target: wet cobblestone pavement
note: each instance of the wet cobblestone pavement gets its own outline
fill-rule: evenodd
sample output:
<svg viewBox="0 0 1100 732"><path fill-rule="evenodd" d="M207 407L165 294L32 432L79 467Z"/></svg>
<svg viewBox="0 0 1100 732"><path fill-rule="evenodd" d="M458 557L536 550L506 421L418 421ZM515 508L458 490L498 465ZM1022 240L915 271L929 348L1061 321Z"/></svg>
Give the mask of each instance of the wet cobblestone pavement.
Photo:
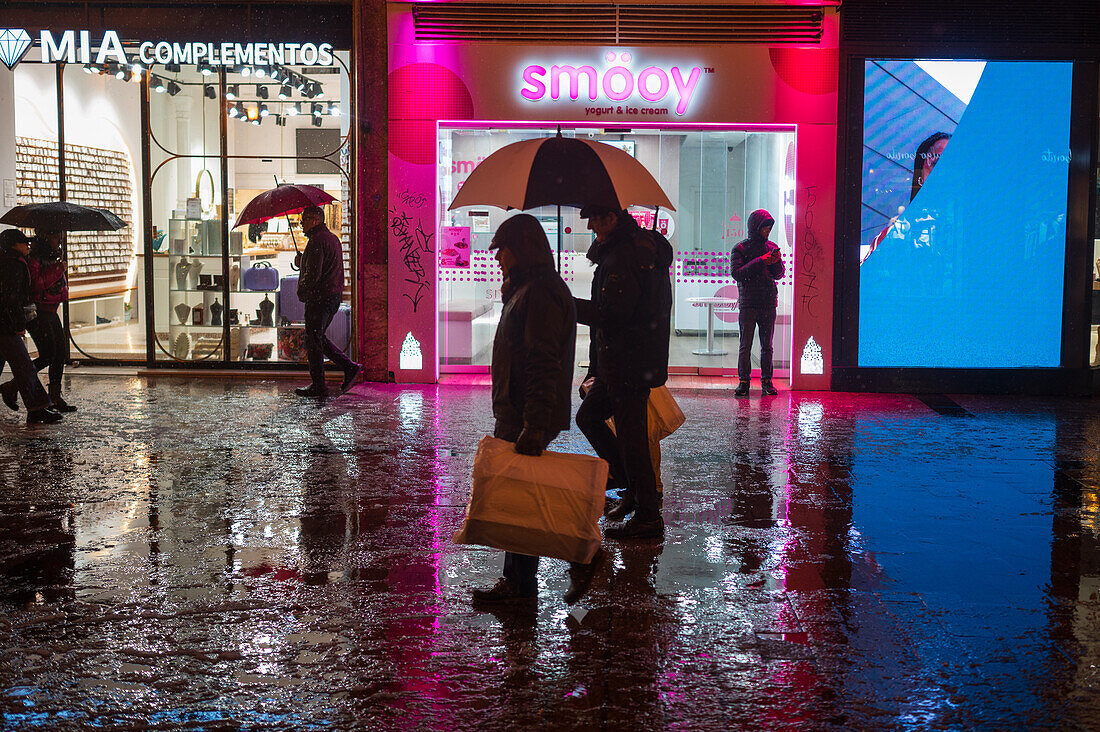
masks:
<svg viewBox="0 0 1100 732"><path fill-rule="evenodd" d="M293 395L291 383L75 375L70 394L82 410L58 426L30 427L9 411L0 416L0 709L5 729L685 729L1100 729L1100 408L1095 400L965 397L935 400L905 396L797 393L735 401L727 391L675 391L689 421L664 443L666 540L604 544L609 552L587 595L573 607L560 599L568 583L563 561L543 561L537 615L474 613L468 592L497 578L501 554L450 542L461 521L476 442L491 428L485 387L364 385L320 408ZM588 451L575 429L554 443L558 450Z"/></svg>

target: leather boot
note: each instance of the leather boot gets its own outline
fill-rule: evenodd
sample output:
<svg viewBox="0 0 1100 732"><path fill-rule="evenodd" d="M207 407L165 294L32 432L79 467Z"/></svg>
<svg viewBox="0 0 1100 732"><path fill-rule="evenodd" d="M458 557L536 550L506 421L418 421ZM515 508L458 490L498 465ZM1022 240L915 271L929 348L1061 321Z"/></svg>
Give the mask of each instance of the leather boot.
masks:
<svg viewBox="0 0 1100 732"><path fill-rule="evenodd" d="M633 493L629 491L624 491L620 500L611 510L605 512L605 516L612 521L621 521L634 512L637 506L635 498Z"/></svg>
<svg viewBox="0 0 1100 732"><path fill-rule="evenodd" d="M48 392L50 399L53 404L52 408L59 413L71 413L77 411L77 407L68 404L61 395L61 390L60 385L50 384Z"/></svg>

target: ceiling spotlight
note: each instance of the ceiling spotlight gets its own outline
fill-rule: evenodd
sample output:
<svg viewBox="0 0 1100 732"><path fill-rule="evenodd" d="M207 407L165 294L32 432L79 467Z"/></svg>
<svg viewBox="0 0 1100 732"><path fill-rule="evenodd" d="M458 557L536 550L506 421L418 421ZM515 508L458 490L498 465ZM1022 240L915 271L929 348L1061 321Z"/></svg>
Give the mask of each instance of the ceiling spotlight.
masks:
<svg viewBox="0 0 1100 732"><path fill-rule="evenodd" d="M226 95L225 95L227 99L232 100L236 99L238 96L239 88L237 84L231 84L227 86Z"/></svg>
<svg viewBox="0 0 1100 732"><path fill-rule="evenodd" d="M260 117L265 117L269 115L269 109L265 103L259 103L259 109L258 113Z"/></svg>
<svg viewBox="0 0 1100 732"><path fill-rule="evenodd" d="M131 68L134 74L139 74L144 71L144 67L139 63L134 62Z"/></svg>
<svg viewBox="0 0 1100 732"><path fill-rule="evenodd" d="M264 78L267 74L267 70L263 67L256 67L254 74L257 78Z"/></svg>
<svg viewBox="0 0 1100 732"><path fill-rule="evenodd" d="M214 72L214 68L208 64L204 63L197 66L197 70L204 76L211 76Z"/></svg>
<svg viewBox="0 0 1100 732"><path fill-rule="evenodd" d="M291 97L292 93L292 89L289 85L285 85L280 88L278 95L280 99L287 99Z"/></svg>
<svg viewBox="0 0 1100 732"><path fill-rule="evenodd" d="M120 80L127 81L131 80L132 74L130 69L124 68L119 68L115 73L115 78Z"/></svg>
<svg viewBox="0 0 1100 732"><path fill-rule="evenodd" d="M281 115L274 115L274 118L276 126L285 127L286 125L286 118Z"/></svg>
<svg viewBox="0 0 1100 732"><path fill-rule="evenodd" d="M332 116L340 116L340 108L336 102L331 102L328 107L328 114Z"/></svg>
<svg viewBox="0 0 1100 732"><path fill-rule="evenodd" d="M286 110L286 114L289 116L298 116L300 113L299 107L297 103L292 103Z"/></svg>
<svg viewBox="0 0 1100 732"><path fill-rule="evenodd" d="M322 104L316 103L312 103L311 106L312 115L315 117L320 117L323 112Z"/></svg>
<svg viewBox="0 0 1100 732"><path fill-rule="evenodd" d="M270 68L269 73L269 77L274 81L278 81L284 77L284 73L279 67L275 66Z"/></svg>
<svg viewBox="0 0 1100 732"><path fill-rule="evenodd" d="M237 102L236 104L229 107L228 112L229 116L234 118L239 117L245 117L245 110L241 102Z"/></svg>
<svg viewBox="0 0 1100 732"><path fill-rule="evenodd" d="M239 67L239 71L240 75L246 77L250 76L252 72L252 68L248 65L244 65Z"/></svg>
<svg viewBox="0 0 1100 732"><path fill-rule="evenodd" d="M165 71L172 73L180 73L181 69L180 65L175 63L169 63L165 65Z"/></svg>
<svg viewBox="0 0 1100 732"><path fill-rule="evenodd" d="M150 77L150 84L154 91L158 93L163 93L167 90L167 86L165 80L152 74Z"/></svg>
<svg viewBox="0 0 1100 732"><path fill-rule="evenodd" d="M256 87L257 96L262 99L269 99L269 91L267 86L258 84Z"/></svg>
<svg viewBox="0 0 1100 732"><path fill-rule="evenodd" d="M203 88L203 92L205 97L211 99L216 99L217 93L213 85L207 84Z"/></svg>
<svg viewBox="0 0 1100 732"><path fill-rule="evenodd" d="M95 73L99 70L90 64L86 64L82 67L84 72L90 74Z"/></svg>
<svg viewBox="0 0 1100 732"><path fill-rule="evenodd" d="M322 126L322 122L321 118L318 116L312 119L312 125L316 127L320 127Z"/></svg>
<svg viewBox="0 0 1100 732"><path fill-rule="evenodd" d="M167 92L169 96L174 96L178 94L181 90L180 85L173 81L169 81L167 87Z"/></svg>
<svg viewBox="0 0 1100 732"><path fill-rule="evenodd" d="M257 126L261 124L261 118L257 117L257 118L251 120L251 124L256 125L258 125Z"/></svg>
<svg viewBox="0 0 1100 732"><path fill-rule="evenodd" d="M324 92L322 84L318 82L313 82L313 97L324 97Z"/></svg>
<svg viewBox="0 0 1100 732"><path fill-rule="evenodd" d="M292 83L299 92L304 91L307 85L307 80L303 77L299 75L292 79Z"/></svg>

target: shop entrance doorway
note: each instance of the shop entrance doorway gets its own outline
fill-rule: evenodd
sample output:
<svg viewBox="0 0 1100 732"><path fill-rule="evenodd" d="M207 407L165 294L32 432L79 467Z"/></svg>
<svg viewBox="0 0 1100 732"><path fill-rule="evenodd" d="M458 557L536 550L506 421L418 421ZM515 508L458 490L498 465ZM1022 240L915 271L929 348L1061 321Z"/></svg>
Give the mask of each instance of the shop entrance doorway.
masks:
<svg viewBox="0 0 1100 732"><path fill-rule="evenodd" d="M774 342L775 376L786 379L790 373L795 193L795 127L787 126L604 127L561 124L563 136L583 136L619 147L635 157L653 174L676 207L676 211L630 210L644 228L655 227L668 238L676 254L671 271L674 298L670 350L671 373L735 376L739 343L737 289L729 270L729 251L746 235L747 215L757 208L767 209L776 220L771 237L783 254L788 272L779 283L779 306ZM488 123L440 123L438 130L438 262L440 372L485 372L489 369L493 336L502 307L500 300L501 271L487 248L499 224L514 213L487 206L448 211L447 206L479 161L509 143L557 134L558 124L508 124ZM562 231L561 274L575 296L589 298L593 266L586 256L593 237L575 208L562 208L560 222L555 206L528 211L542 222L551 243L556 246L559 225ZM577 367L587 365L589 349L588 327L578 326ZM753 344L753 369L759 369L759 345Z"/></svg>

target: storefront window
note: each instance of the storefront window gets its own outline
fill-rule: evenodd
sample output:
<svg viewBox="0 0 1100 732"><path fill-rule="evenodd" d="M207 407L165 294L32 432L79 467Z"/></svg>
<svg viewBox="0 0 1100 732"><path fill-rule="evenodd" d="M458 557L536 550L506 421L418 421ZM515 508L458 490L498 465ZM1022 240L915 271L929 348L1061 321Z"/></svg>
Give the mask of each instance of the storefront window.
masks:
<svg viewBox="0 0 1100 732"><path fill-rule="evenodd" d="M679 372L735 371L738 348L737 288L729 273L729 252L746 234L747 215L757 208L767 209L777 221L770 238L779 246L789 267L780 285L774 361L777 375L788 376L791 335L792 249L794 213L794 130L750 131L733 127L722 129L562 129L564 136L583 135L618 146L633 155L653 174L677 209L673 211L645 209L630 210L645 228L655 227L668 238L676 254L671 270L674 298L669 368ZM440 126L438 145L440 205L439 247L439 311L441 366L447 370L486 367L490 362L492 337L500 311L501 270L487 250L494 231L512 213L488 206L446 211L447 205L478 162L505 145L518 141L556 134L556 129ZM562 208L560 224L555 206L529 211L542 221L552 246L557 247L559 224L561 228L560 272L576 297L589 298L593 266L585 256L594 237L575 208ZM588 361L588 327L578 328L577 359L582 365ZM753 345L753 366L759 367L759 346Z"/></svg>
<svg viewBox="0 0 1100 732"><path fill-rule="evenodd" d="M128 224L119 231L67 232L66 251L70 289L67 315L72 341L72 358L131 360L145 357L145 344L140 287L139 251L142 216L137 181L141 164L140 93L139 85L104 75L83 73L80 64L64 67L62 111L58 112L57 65L37 63L39 50L34 47L13 73L15 90L15 119L14 142L18 205L60 200L59 130L64 131L64 197L70 202L110 210Z"/></svg>

